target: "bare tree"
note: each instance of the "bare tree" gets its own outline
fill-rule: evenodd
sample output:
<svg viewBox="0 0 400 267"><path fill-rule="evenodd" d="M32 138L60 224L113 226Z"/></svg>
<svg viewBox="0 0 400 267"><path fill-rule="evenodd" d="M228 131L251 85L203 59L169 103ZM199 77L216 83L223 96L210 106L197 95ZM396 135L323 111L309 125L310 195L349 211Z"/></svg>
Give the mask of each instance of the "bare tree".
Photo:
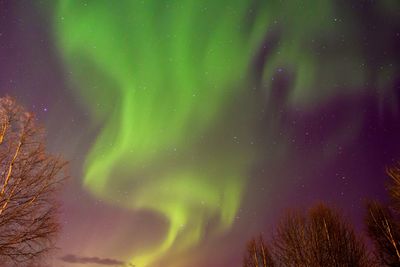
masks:
<svg viewBox="0 0 400 267"><path fill-rule="evenodd" d="M275 258L279 259L280 265L293 266L311 266L311 250L306 249L309 245L306 219L304 215L296 211L290 211L280 222L274 234L273 249L273 253Z"/></svg>
<svg viewBox="0 0 400 267"><path fill-rule="evenodd" d="M11 97L0 98L0 262L1 266L13 265L18 266L30 265L54 247L54 239L59 231L59 224L57 220L58 205L56 199L60 183L64 179L62 170L66 164L61 160L46 153L43 130L35 124L35 118L31 113L25 112L23 108L17 105Z"/></svg>
<svg viewBox="0 0 400 267"><path fill-rule="evenodd" d="M380 263L380 266L400 266L400 228L398 223L395 219L390 209L382 204L376 201L368 202L367 208L368 212L365 220L367 228L367 231L374 243L376 256Z"/></svg>
<svg viewBox="0 0 400 267"><path fill-rule="evenodd" d="M375 254L381 266L400 266L400 224L399 220L400 212L400 167L398 164L387 169L387 173L391 179L387 185L387 189L391 198L391 202L387 205L376 201L371 201L367 203L367 215L365 219L368 234L372 240L375 246Z"/></svg>
<svg viewBox="0 0 400 267"><path fill-rule="evenodd" d="M278 226L275 235L272 249L274 257L280 264L280 266L322 266L326 267L361 266L374 266L361 239L357 237L351 225L346 222L338 212L333 210L322 204L320 204L311 209L306 216L296 212L288 214L281 222Z"/></svg>
<svg viewBox="0 0 400 267"><path fill-rule="evenodd" d="M248 242L245 257L244 255L243 267L274 267L275 265L270 252L261 235L258 240L254 238Z"/></svg>
<svg viewBox="0 0 400 267"><path fill-rule="evenodd" d="M398 213L400 213L400 163L396 165L391 167L387 169L387 173L391 179L390 183L387 187L389 191L390 196L392 200L393 206L397 212Z"/></svg>

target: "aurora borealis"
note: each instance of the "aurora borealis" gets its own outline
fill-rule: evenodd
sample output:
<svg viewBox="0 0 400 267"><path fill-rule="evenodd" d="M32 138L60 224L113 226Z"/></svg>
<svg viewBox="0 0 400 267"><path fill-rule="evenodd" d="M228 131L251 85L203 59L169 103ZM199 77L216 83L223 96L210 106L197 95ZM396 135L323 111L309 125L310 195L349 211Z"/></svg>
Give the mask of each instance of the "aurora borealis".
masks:
<svg viewBox="0 0 400 267"><path fill-rule="evenodd" d="M234 84L244 84L238 77L247 71L252 52L259 35L246 40L234 28L243 18L248 3L241 1L232 2L233 9L220 24L220 29L213 33L209 30L216 25L204 16L193 0L176 4L149 2L122 1L116 5L110 2L97 2L89 4L86 12L78 2L64 2L59 7L57 31L60 35L60 45L73 69L81 68L77 74L82 86L78 88L93 107L93 112L104 121L102 130L88 158L84 184L99 197L112 202L117 200L129 209L148 209L162 214L169 224L165 239L159 246L131 260L137 265L144 266L171 249L181 250L200 241L205 225L213 216L217 216L222 229L230 226L237 211L241 199L244 176L251 152L244 151L244 146L229 142L225 145L227 149L216 151L212 147L203 152L197 146L213 146L214 138L200 138L214 128L215 121L240 87ZM226 3L210 3L206 6L216 15L222 12ZM89 101L98 91L102 96L94 101ZM96 72L88 76L85 71L86 67ZM192 27L200 27L195 38ZM198 21L191 22L191 17L198 17ZM95 31L95 27L102 27L101 31ZM127 16L120 16L125 9ZM224 67L227 62L231 68ZM193 42L192 38L200 39Z"/></svg>
<svg viewBox="0 0 400 267"><path fill-rule="evenodd" d="M63 194L64 210L62 217L64 229L60 239L60 257L54 259L54 266L91 266L89 262L78 264L59 260L64 255L117 259L112 261L152 267L240 266L242 250L247 239L260 232L268 232L282 210L288 207L303 207L316 201L323 200L343 208L355 221L361 221L363 200L368 197L384 198L384 168L400 158L400 75L400 7L397 1L354 1L330 0L312 1L220 0L140 1L132 0L110 1L59 0L55 1L0 1L0 93L14 96L29 109L35 112L47 128L50 148L71 161L71 183Z"/></svg>

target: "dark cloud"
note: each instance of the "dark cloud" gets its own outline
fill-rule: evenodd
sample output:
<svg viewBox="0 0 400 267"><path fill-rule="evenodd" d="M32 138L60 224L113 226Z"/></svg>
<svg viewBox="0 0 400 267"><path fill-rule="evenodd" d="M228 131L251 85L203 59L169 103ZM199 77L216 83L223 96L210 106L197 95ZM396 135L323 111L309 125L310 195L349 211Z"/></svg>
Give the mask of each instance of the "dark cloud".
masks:
<svg viewBox="0 0 400 267"><path fill-rule="evenodd" d="M113 266L121 266L125 265L126 266L125 262L119 260L106 258L92 257L82 257L70 254L60 257L60 261L61 260L68 263L85 264L95 264ZM128 266L133 266L135 265L129 264Z"/></svg>

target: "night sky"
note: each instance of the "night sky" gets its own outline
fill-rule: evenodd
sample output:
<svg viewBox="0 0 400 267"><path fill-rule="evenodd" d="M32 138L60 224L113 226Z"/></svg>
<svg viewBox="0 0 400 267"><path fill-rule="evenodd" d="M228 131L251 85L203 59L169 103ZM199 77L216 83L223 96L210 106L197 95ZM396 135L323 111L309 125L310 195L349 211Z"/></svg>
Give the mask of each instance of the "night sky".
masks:
<svg viewBox="0 0 400 267"><path fill-rule="evenodd" d="M47 130L49 151L62 156L70 162L69 171L71 177L61 197L63 203L61 217L63 228L58 244L59 249L48 263L55 267L91 266L182 267L240 267L246 241L261 232L268 236L274 225L287 208L305 208L321 200L344 211L361 232L365 200L369 198L386 199L384 185L387 180L384 169L400 159L400 2L396 0L367 1L325 0L286 1L270 0L198 0L42 1L0 1L0 94L13 96L30 111L34 112Z"/></svg>

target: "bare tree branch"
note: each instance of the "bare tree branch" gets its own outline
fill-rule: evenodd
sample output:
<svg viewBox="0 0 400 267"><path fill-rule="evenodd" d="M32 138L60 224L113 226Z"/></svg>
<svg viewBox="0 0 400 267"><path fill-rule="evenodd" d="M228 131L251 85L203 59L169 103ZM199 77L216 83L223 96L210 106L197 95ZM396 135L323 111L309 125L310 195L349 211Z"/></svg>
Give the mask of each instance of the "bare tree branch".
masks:
<svg viewBox="0 0 400 267"><path fill-rule="evenodd" d="M376 266L369 254L364 243L355 233L351 225L344 220L340 213L322 204L314 206L306 215L296 211L288 212L278 225L274 233L270 252L264 255L262 252L266 246L262 240L258 242L254 239L249 242L243 265L245 267L274 266L297 267L363 267ZM267 258L267 264L262 260Z"/></svg>
<svg viewBox="0 0 400 267"><path fill-rule="evenodd" d="M248 242L247 247L246 253L243 260L243 267L274 267L275 265L269 250L263 239L261 235L258 239L252 239L252 240Z"/></svg>
<svg viewBox="0 0 400 267"><path fill-rule="evenodd" d="M54 239L59 231L59 224L57 220L58 204L56 200L56 195L65 176L62 171L66 163L56 157L49 155L46 151L44 143L44 131L35 124L34 116L24 111L22 107L18 106L13 99L6 97L0 99L0 212L0 266L12 265L19 266L31 265L54 247Z"/></svg>
<svg viewBox="0 0 400 267"><path fill-rule="evenodd" d="M400 213L400 163L389 168L387 168L387 173L391 179L391 180L388 186L387 186L390 196L391 197L393 206L397 212L398 213Z"/></svg>
<svg viewBox="0 0 400 267"><path fill-rule="evenodd" d="M376 249L375 250L376 255L382 267L383 266L400 266L400 229L398 221L395 220L392 213L390 209L382 204L376 201L372 201L367 204L367 209L368 211L365 222L367 227L367 230L369 235L373 241Z"/></svg>

